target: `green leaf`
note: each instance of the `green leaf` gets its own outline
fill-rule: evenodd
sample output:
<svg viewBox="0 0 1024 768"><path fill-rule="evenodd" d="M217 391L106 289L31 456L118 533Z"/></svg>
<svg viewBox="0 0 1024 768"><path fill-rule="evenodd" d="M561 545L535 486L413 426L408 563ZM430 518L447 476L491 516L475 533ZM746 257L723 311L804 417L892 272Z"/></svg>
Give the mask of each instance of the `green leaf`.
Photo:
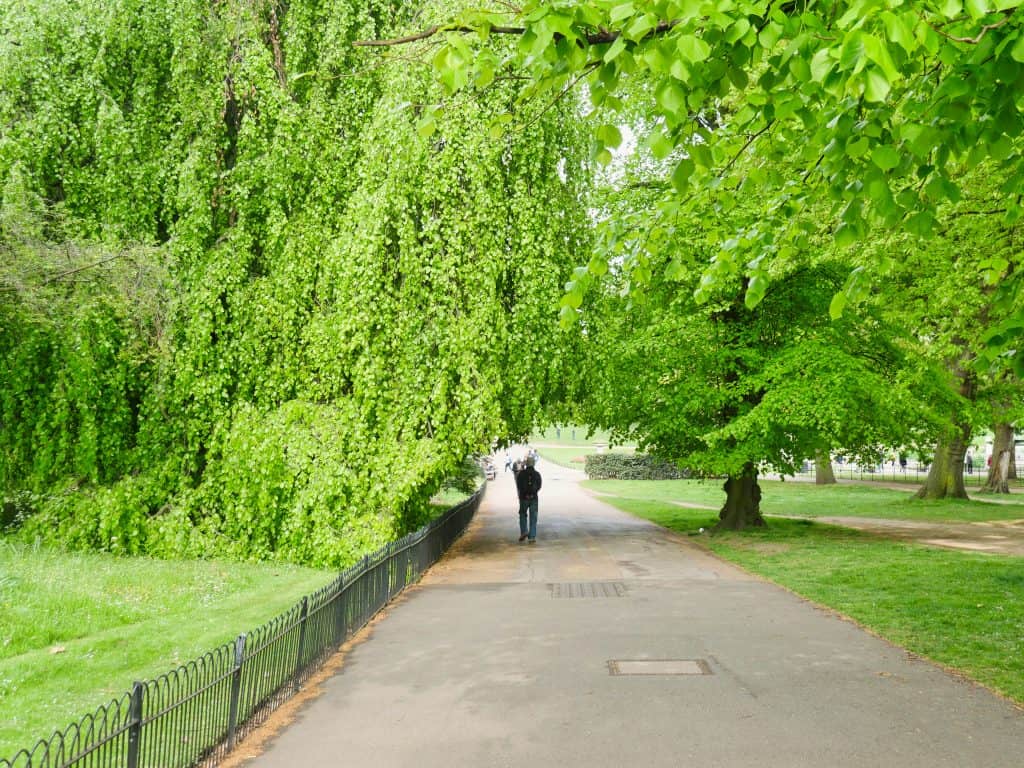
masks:
<svg viewBox="0 0 1024 768"><path fill-rule="evenodd" d="M888 40L900 46L909 53L913 53L919 45L913 31L912 23L916 23L916 18L910 15L911 21L909 25L907 14L898 15L890 11L886 11L881 14L881 18L884 23Z"/></svg>
<svg viewBox="0 0 1024 768"><path fill-rule="evenodd" d="M429 113L419 120L417 124L417 132L421 137L426 138L430 137L436 130L437 126L435 116L431 113Z"/></svg>
<svg viewBox="0 0 1024 768"><path fill-rule="evenodd" d="M629 25L624 34L630 39L635 41L639 41L649 32L657 26L658 18L653 14L648 13L639 16Z"/></svg>
<svg viewBox="0 0 1024 768"><path fill-rule="evenodd" d="M673 80L668 78L663 78L655 92L655 97L657 101L668 114L675 115L686 110L686 91Z"/></svg>
<svg viewBox="0 0 1024 768"><path fill-rule="evenodd" d="M604 62L611 62L621 54L625 49L627 45L627 40L623 37L619 37L614 41L605 54L603 58Z"/></svg>
<svg viewBox="0 0 1024 768"><path fill-rule="evenodd" d="M564 304L559 311L559 321L560 325L564 330L568 330L574 327L579 318L579 314L577 310L567 304Z"/></svg>
<svg viewBox="0 0 1024 768"><path fill-rule="evenodd" d="M1017 39L1010 53L1011 57L1017 62L1024 63L1024 32L1019 32Z"/></svg>
<svg viewBox="0 0 1024 768"><path fill-rule="evenodd" d="M661 130L654 130L648 138L646 143L655 158L660 160L669 156L675 148L674 143Z"/></svg>
<svg viewBox="0 0 1024 768"><path fill-rule="evenodd" d="M710 46L702 39L693 35L680 35L676 41L678 51L683 59L691 63L699 63L705 61L710 54Z"/></svg>
<svg viewBox="0 0 1024 768"><path fill-rule="evenodd" d="M946 18L951 19L955 18L961 13L963 6L961 0L939 0L938 6L940 11Z"/></svg>
<svg viewBox="0 0 1024 768"><path fill-rule="evenodd" d="M830 303L829 310L829 314L832 320L836 320L841 318L848 301L845 293L841 291L834 295Z"/></svg>
<svg viewBox="0 0 1024 768"><path fill-rule="evenodd" d="M873 35L865 34L860 39L868 59L878 66L889 83L898 80L900 75L892 59L885 41Z"/></svg>
<svg viewBox="0 0 1024 768"><path fill-rule="evenodd" d="M610 20L614 25L635 14L635 8L633 2L628 2L619 5L613 8L610 14Z"/></svg>
<svg viewBox="0 0 1024 768"><path fill-rule="evenodd" d="M609 147L616 148L620 146L622 142L622 137L619 128L613 125L606 124L600 126L597 130L596 134L598 139L605 145Z"/></svg>
<svg viewBox="0 0 1024 768"><path fill-rule="evenodd" d="M871 158L873 163L886 172L896 167L899 163L900 158L899 154L895 148L889 145L878 145L871 152Z"/></svg>
<svg viewBox="0 0 1024 768"><path fill-rule="evenodd" d="M868 138L861 136L848 144L846 148L846 154L853 158L857 158L861 157L867 153L869 146Z"/></svg>
<svg viewBox="0 0 1024 768"><path fill-rule="evenodd" d="M843 222L836 230L834 234L834 239L838 247L844 248L854 244L858 239L858 234L857 229Z"/></svg>
<svg viewBox="0 0 1024 768"><path fill-rule="evenodd" d="M685 279L689 275L682 261L678 259L672 259L666 267L665 272L665 279L672 281L680 281Z"/></svg>
<svg viewBox="0 0 1024 768"><path fill-rule="evenodd" d="M588 263L587 270L596 277L603 277L608 271L608 262L604 257L598 254L594 254Z"/></svg>
<svg viewBox="0 0 1024 768"><path fill-rule="evenodd" d="M745 306L749 309L753 310L758 306L763 299L767 291L769 285L769 281L766 274L762 272L758 272L751 275L747 288L744 300Z"/></svg>
<svg viewBox="0 0 1024 768"><path fill-rule="evenodd" d="M694 162L688 158L683 158L676 166L672 174L671 179L673 185L676 190L681 192L687 189L689 185L689 179L695 169Z"/></svg>
<svg viewBox="0 0 1024 768"><path fill-rule="evenodd" d="M981 18L990 12L987 0L965 0L965 6L968 13L973 19L977 19Z"/></svg>
<svg viewBox="0 0 1024 768"><path fill-rule="evenodd" d="M834 61L830 54L830 50L826 48L822 48L816 52L811 61L811 71L812 79L820 84L831 71L834 65Z"/></svg>
<svg viewBox="0 0 1024 768"><path fill-rule="evenodd" d="M865 88L864 95L867 100L873 102L884 102L889 94L890 88L890 84L887 78L877 68L868 68L865 74Z"/></svg>

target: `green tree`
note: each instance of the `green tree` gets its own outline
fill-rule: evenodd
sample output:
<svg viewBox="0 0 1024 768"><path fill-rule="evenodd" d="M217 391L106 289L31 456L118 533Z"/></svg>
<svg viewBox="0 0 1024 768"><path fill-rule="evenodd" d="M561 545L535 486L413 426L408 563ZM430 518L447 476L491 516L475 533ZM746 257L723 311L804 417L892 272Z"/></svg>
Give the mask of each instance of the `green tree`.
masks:
<svg viewBox="0 0 1024 768"><path fill-rule="evenodd" d="M912 340L908 352L926 357L946 369L951 396L944 420L946 425L933 449L934 457L924 486L919 493L922 498L967 497L963 479L964 461L973 433L997 420L1014 417L1005 404L1019 402L1024 391L1006 356L991 356L986 345L994 330L1021 311L1020 302L1008 303L999 289L1020 250L1022 234L1019 224L1006 225L996 212L1001 199L999 174L983 166L965 178L965 198L944 212L945 225L927 243L898 232L873 239L865 248L864 260L871 263L888 262L886 280L874 287L874 300L893 323L905 327Z"/></svg>
<svg viewBox="0 0 1024 768"><path fill-rule="evenodd" d="M106 257L136 243L146 262L165 265L159 331L125 335L139 319L119 304L90 326L69 322L43 334L7 292L0 296L1 354L25 392L5 385L4 444L18 446L18 456L4 455L3 476L16 484L22 467L53 453L40 479L39 512L27 529L74 546L165 555L221 555L341 565L424 521L428 498L470 453L486 448L493 439L523 435L556 400L574 365L574 339L549 333L575 255L587 246L585 137L569 104L556 105L523 130L493 141L487 129L515 97L510 82L500 83L458 112L436 113L431 106L442 96L427 70L366 55L350 43L408 22L407 9L383 0L302 2L88 1L69 3L26 2L5 10L0 29L0 213L29 206L38 235L31 249L10 245L16 275L28 274L40 254L77 248ZM120 402L108 393L122 382L133 408L127 421L95 417ZM86 403L63 421L46 414L70 410L66 380L91 390ZM89 370L74 361L88 326L88 349L105 350ZM104 470L82 474L79 453ZM126 348L135 368L110 364Z"/></svg>
<svg viewBox="0 0 1024 768"><path fill-rule="evenodd" d="M709 0L662 0L640 3L623 0L532 0L519 7L501 4L440 19L442 24L403 38L373 41L390 46L438 39L440 48L433 59L448 90L457 92L508 68L523 77L516 108L526 116L581 84L599 116L593 131L595 157L607 162L621 137L618 114L641 113L656 128L645 142L654 156L672 160L663 175L665 193L653 205L643 228L651 234L693 214L704 204L704 193L755 195L767 202L758 227L732 218L724 199L722 237L709 251L704 277L709 284L736 270L747 275L753 304L761 299L775 260L785 260L807 234L805 217L793 215L827 198L835 213L834 239L840 247L864 239L872 226L899 227L917 236L932 236L943 205L961 198L963 169L987 160L997 166L1003 179L998 209L1006 224L1021 218L1020 189L1024 183L1021 143L1024 116L1018 95L1024 91L1024 19L1017 2L836 0L821 2L713 2ZM605 256L641 260L662 241L643 237L639 249L620 247ZM1010 298L1019 291L1020 263L1014 259L1003 285ZM1024 321L1018 314L1006 327L1007 349L1015 349ZM492 42L506 34L518 38L512 47ZM762 162L738 163L746 155Z"/></svg>
<svg viewBox="0 0 1024 768"><path fill-rule="evenodd" d="M614 265L579 319L590 351L585 386L579 397L589 420L701 475L727 476L720 528L737 530L760 524L758 475L762 470L787 474L797 471L808 457L827 456L830 448L876 462L883 446L921 440L933 430L931 412L921 405L942 388L929 367L921 368L894 341L900 334L873 310L829 320L827 308L845 279L846 266L825 253L794 255L786 272L775 270L773 290L751 307L749 279L733 274L733 282L702 283L701 270L716 222L710 214L668 235L662 260L648 259L644 292L620 290L626 281L636 278L637 264L627 271ZM631 216L643 216L651 190L640 178L625 180L605 211L615 234ZM756 209L758 201L751 199L738 204Z"/></svg>

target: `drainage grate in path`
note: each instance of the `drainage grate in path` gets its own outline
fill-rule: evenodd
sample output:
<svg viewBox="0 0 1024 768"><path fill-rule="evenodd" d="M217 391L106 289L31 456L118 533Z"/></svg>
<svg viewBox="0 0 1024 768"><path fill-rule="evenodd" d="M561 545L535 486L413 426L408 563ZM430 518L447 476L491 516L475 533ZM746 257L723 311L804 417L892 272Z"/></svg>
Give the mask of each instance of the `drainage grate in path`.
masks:
<svg viewBox="0 0 1024 768"><path fill-rule="evenodd" d="M623 675L712 675L709 665L702 659L671 659L669 660L608 660L609 673L614 676Z"/></svg>
<svg viewBox="0 0 1024 768"><path fill-rule="evenodd" d="M583 582L579 583L550 583L551 593L552 598L601 598L624 597L627 591L625 584L621 582Z"/></svg>

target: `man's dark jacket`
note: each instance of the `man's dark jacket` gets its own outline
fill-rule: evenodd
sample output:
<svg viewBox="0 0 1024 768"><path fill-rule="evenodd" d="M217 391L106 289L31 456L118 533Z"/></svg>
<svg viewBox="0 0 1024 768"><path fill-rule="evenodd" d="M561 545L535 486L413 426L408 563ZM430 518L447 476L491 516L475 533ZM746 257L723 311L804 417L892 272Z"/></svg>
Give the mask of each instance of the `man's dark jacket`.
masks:
<svg viewBox="0 0 1024 768"><path fill-rule="evenodd" d="M518 494L520 500L534 500L537 496L537 492L540 490L542 482L541 476L534 467L528 466L519 472L516 478L516 482Z"/></svg>

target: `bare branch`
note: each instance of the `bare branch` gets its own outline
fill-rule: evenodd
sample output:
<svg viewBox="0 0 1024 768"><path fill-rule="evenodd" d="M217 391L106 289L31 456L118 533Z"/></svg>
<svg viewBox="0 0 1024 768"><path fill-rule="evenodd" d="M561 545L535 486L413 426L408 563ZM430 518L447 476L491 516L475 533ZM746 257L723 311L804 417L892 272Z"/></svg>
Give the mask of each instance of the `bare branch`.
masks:
<svg viewBox="0 0 1024 768"><path fill-rule="evenodd" d="M76 274L105 264L128 255L126 250L121 252L87 265L81 266L52 276L39 283L44 286L57 281L65 279Z"/></svg>
<svg viewBox="0 0 1024 768"><path fill-rule="evenodd" d="M578 83L600 65L600 61L588 63L580 73L572 81L565 85L559 93L536 115L527 123L522 127L525 129L529 127L539 120L545 113L553 107L568 93L573 90Z"/></svg>
<svg viewBox="0 0 1024 768"><path fill-rule="evenodd" d="M475 33L481 31L475 28L462 26L452 27L446 27L439 25L434 25L419 32L402 37L380 40L369 40L355 41L352 45L363 47L386 47L406 44L429 38L441 32ZM596 45L615 42L622 33L618 31L610 31L603 28L599 31L580 38L590 45ZM661 22L644 37L649 37L663 34L669 31L678 24L680 20L671 20ZM489 33L496 34L523 35L527 29L521 27L514 27L494 26L489 29ZM559 33L553 37L556 41L565 37Z"/></svg>
<svg viewBox="0 0 1024 768"><path fill-rule="evenodd" d="M744 145L740 148L719 173L719 177L724 177L733 166L752 144L755 141L772 127L774 120L769 120L763 127L753 134L750 135Z"/></svg>
<svg viewBox="0 0 1024 768"><path fill-rule="evenodd" d="M434 25L420 32L401 37L381 40L369 40L355 41L352 45L360 47L388 47L406 44L429 38L443 31L450 31L464 33L478 32L478 30L468 27L443 27L439 25ZM525 28L501 27L492 27L490 31L497 34L511 34L520 35L525 32Z"/></svg>
<svg viewBox="0 0 1024 768"><path fill-rule="evenodd" d="M982 26L976 37L970 38L951 35L932 22L926 19L922 15L922 20L936 32L940 35L952 41L966 44L977 45L989 31L999 28L1009 22L1013 15L1016 9L1008 12L1000 21Z"/></svg>

